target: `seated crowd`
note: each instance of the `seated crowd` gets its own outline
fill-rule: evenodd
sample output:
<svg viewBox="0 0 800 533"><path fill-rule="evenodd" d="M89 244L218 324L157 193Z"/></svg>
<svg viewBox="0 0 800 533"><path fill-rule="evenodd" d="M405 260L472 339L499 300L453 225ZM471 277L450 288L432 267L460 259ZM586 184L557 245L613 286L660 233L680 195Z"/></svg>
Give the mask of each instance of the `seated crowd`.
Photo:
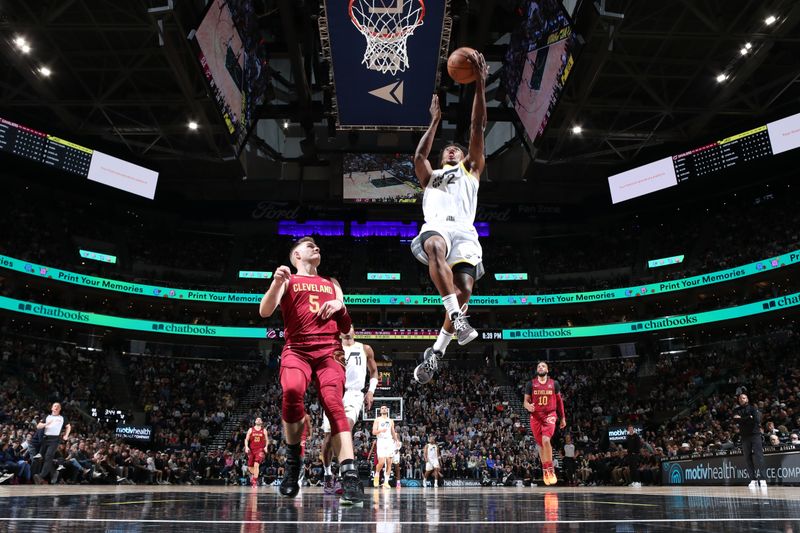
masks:
<svg viewBox="0 0 800 533"><path fill-rule="evenodd" d="M766 444L800 444L800 367L796 361L797 333L790 327L655 357L551 362L551 375L562 385L568 426L552 439L560 477L569 484L660 483L660 459L682 454L703 453L738 447L738 430L731 417L736 388L746 386L751 397L762 412ZM272 482L282 476L286 450L280 431L280 389L274 369L268 371L262 400L241 420L221 448L209 448L209 440L229 416L234 405L258 374L258 365L136 355L127 362L131 382L156 437L148 446L137 446L115 438L107 429L84 422L76 413L82 406L67 395L59 396L74 430L56 454L56 480L67 482L158 483L239 482L244 475L243 439L255 416L264 418L271 439L262 471L265 482ZM424 388L413 382L413 364L394 362L392 395L405 398L403 420L396 423L402 445L397 473L402 478L420 479L424 469L422 449L431 436L441 449L441 472L446 480L471 479L484 484L533 483L540 475L540 462L529 428L528 415L521 407L522 385L534 376L535 361L515 362L501 355L500 371L467 361L454 362ZM25 353L24 343L5 342L0 393L0 468L3 482L29 483L42 468L37 452L41 440L35 425L43 419L41 400L33 401L21 384L33 381L32 374L13 370L16 350ZM322 409L312 388L306 402L313 429L306 442L306 480L319 483ZM363 469L369 470L374 460L370 422L359 422L354 433L355 451ZM629 424L643 427L641 438L612 442L608 429Z"/></svg>

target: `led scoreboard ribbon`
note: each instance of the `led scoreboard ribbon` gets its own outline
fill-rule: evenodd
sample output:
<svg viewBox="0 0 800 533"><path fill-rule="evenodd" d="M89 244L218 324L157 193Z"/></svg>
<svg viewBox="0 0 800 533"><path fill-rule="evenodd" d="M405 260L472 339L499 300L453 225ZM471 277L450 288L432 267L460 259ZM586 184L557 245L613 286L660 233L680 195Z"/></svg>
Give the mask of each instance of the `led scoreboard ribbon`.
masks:
<svg viewBox="0 0 800 533"><path fill-rule="evenodd" d="M794 308L800 306L800 292L744 305L697 313L663 317L637 322L626 322L577 327L503 330L500 335L503 340L515 341L530 340L558 340L574 338L624 335L695 326L740 318ZM248 339L281 339L283 331L278 329L253 327L240 327L161 322L100 314L57 307L0 296L0 309L17 313L90 326L106 327L162 334ZM439 332L435 330L409 329L357 330L356 336L363 339L379 339L434 340ZM489 340L497 339L494 330Z"/></svg>
<svg viewBox="0 0 800 533"><path fill-rule="evenodd" d="M471 306L515 306L576 304L647 296L701 287L734 280L793 265L800 264L800 249L774 257L728 269L685 278L635 286L577 293L498 295L473 295L470 300ZM144 296L215 303L258 305L264 293L244 293L218 292L156 286L98 277L62 270L32 263L0 254L0 268L61 282L93 288ZM345 294L344 298L347 305L418 306L441 306L441 298L437 295Z"/></svg>

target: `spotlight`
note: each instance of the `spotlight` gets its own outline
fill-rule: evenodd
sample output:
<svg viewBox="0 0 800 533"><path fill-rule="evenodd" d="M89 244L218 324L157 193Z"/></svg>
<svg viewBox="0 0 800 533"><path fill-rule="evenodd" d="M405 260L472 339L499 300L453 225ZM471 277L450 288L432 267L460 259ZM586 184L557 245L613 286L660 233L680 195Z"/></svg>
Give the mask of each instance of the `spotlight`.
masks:
<svg viewBox="0 0 800 533"><path fill-rule="evenodd" d="M771 15L770 15L764 21L766 25L772 25L777 20L775 16Z"/></svg>
<svg viewBox="0 0 800 533"><path fill-rule="evenodd" d="M41 66L38 70L38 71L41 75L45 77L49 77L52 73L51 69L50 69L46 66Z"/></svg>
<svg viewBox="0 0 800 533"><path fill-rule="evenodd" d="M32 50L30 46L26 43L24 44L23 44L19 47L20 51L24 54L29 54L31 51Z"/></svg>
<svg viewBox="0 0 800 533"><path fill-rule="evenodd" d="M579 125L574 125L571 130L573 134L577 135L581 133L582 131L582 127Z"/></svg>
<svg viewBox="0 0 800 533"><path fill-rule="evenodd" d="M752 44L750 42L746 42L744 46L747 50L750 50L752 48Z"/></svg>
<svg viewBox="0 0 800 533"><path fill-rule="evenodd" d="M287 120L286 119L283 123L283 129L288 129L289 125L289 121Z"/></svg>
<svg viewBox="0 0 800 533"><path fill-rule="evenodd" d="M193 131L197 130L199 126L197 122L193 121L190 121L188 124L188 128Z"/></svg>
<svg viewBox="0 0 800 533"><path fill-rule="evenodd" d="M20 49L28 45L27 41L24 37L20 36L17 36L14 40L14 44Z"/></svg>
<svg viewBox="0 0 800 533"><path fill-rule="evenodd" d="M742 56L747 55L749 51L748 48L744 47L740 49L740 53Z"/></svg>
<svg viewBox="0 0 800 533"><path fill-rule="evenodd" d="M728 79L728 78L727 74L723 73L721 73L716 77L716 81L719 83L721 83Z"/></svg>

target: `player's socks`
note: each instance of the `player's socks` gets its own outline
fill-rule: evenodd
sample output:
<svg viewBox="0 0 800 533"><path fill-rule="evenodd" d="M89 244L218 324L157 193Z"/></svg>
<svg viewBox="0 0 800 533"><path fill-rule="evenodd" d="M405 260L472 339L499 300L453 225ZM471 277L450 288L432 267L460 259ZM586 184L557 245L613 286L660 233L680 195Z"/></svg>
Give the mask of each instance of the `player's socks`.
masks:
<svg viewBox="0 0 800 533"><path fill-rule="evenodd" d="M447 314L451 319L455 316L457 316L461 314L460 306L459 306L456 294L449 294L442 297L442 302L446 310Z"/></svg>
<svg viewBox="0 0 800 533"><path fill-rule="evenodd" d="M441 329L437 338L433 346L433 350L444 354L447 348L453 337L453 334L449 332L444 329Z"/></svg>
<svg viewBox="0 0 800 533"><path fill-rule="evenodd" d="M327 476L332 476L332 464L329 464L324 466L324 474Z"/></svg>

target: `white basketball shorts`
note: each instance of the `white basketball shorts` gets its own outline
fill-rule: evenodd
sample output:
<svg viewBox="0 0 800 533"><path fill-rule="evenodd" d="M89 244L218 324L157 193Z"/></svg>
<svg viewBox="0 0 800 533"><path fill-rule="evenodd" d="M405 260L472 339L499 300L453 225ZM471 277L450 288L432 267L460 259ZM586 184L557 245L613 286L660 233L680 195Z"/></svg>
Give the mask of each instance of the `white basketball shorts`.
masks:
<svg viewBox="0 0 800 533"><path fill-rule="evenodd" d="M414 256L423 264L428 264L428 258L423 246L421 236L427 232L434 232L442 236L446 244L447 253L446 258L447 264L451 266L461 263L466 263L475 267L476 280L483 276L484 272L482 261L482 248L479 242L477 232L473 225L468 225L438 222L423 224L419 235L411 242L411 249Z"/></svg>
<svg viewBox="0 0 800 533"><path fill-rule="evenodd" d="M346 390L343 399L345 414L352 426L357 422L363 403L364 395L361 391L355 390ZM323 414L322 429L324 433L329 433L331 430L331 426L327 416Z"/></svg>

